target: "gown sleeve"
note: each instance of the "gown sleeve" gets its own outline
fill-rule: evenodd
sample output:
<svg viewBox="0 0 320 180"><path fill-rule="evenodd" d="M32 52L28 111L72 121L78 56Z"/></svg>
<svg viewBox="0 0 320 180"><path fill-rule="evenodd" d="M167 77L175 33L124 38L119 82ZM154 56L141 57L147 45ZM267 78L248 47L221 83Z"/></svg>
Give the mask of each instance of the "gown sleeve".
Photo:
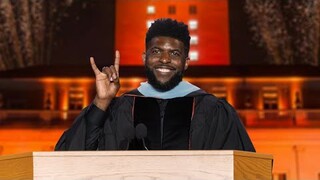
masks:
<svg viewBox="0 0 320 180"><path fill-rule="evenodd" d="M101 110L93 104L92 104L82 110L82 111L75 120L72 125L69 129L65 131L58 141L55 147L55 151L72 150L97 150L99 143L100 139L103 138L102 133L104 124L108 116L108 112Z"/></svg>

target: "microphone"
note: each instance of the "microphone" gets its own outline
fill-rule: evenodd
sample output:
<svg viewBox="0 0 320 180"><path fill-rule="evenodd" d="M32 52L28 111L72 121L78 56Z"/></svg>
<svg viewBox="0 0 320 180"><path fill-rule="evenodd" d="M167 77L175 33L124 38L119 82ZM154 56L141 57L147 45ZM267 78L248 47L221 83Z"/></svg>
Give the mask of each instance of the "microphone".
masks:
<svg viewBox="0 0 320 180"><path fill-rule="evenodd" d="M133 127L129 126L125 128L124 138L126 138L120 143L119 148L120 149L124 150L122 149L128 150L129 148L130 143L133 138L134 140L135 134L135 129Z"/></svg>
<svg viewBox="0 0 320 180"><path fill-rule="evenodd" d="M147 126L146 128L145 124L141 123L137 125L135 129L136 138L139 139L141 139L143 144L144 149L147 150L149 149L146 147L145 140L144 138L147 137Z"/></svg>

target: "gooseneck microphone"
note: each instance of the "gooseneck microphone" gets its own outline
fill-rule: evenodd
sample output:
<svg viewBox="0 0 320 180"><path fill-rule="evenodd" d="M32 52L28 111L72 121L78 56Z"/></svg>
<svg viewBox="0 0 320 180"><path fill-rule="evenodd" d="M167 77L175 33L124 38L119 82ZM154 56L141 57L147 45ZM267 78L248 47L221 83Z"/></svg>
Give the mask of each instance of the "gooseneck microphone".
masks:
<svg viewBox="0 0 320 180"><path fill-rule="evenodd" d="M145 124L141 123L137 125L135 129L136 138L139 139L141 139L143 144L144 149L147 150L149 149L147 148L145 143L145 139L147 136L147 126L146 128Z"/></svg>
<svg viewBox="0 0 320 180"><path fill-rule="evenodd" d="M135 138L135 130L134 128L130 126L130 127L128 126L125 130L124 136L124 140L121 142L119 148L123 150L128 150L129 148L129 147L131 140Z"/></svg>

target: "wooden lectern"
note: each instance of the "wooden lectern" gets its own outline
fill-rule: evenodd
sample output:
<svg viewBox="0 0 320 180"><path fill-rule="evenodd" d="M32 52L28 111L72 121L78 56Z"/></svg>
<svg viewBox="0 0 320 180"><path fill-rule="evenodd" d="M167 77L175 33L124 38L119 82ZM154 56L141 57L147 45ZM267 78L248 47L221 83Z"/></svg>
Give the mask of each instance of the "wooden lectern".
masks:
<svg viewBox="0 0 320 180"><path fill-rule="evenodd" d="M224 150L206 151L198 150L200 151L71 151L49 152L33 152L14 155L0 156L0 180L27 180L31 179L36 180L133 180L272 180L272 155L268 155L241 151Z"/></svg>

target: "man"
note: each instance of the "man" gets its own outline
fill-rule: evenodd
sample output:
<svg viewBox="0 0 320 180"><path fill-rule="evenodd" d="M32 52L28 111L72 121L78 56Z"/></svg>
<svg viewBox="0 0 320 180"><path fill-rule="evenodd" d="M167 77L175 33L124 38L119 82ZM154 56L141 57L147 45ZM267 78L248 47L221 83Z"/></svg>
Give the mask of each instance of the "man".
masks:
<svg viewBox="0 0 320 180"><path fill-rule="evenodd" d="M182 80L183 74L188 67L189 59L190 36L187 25L170 19L158 19L152 24L147 33L145 41L146 51L142 54L148 81L139 87L119 97L115 98L120 86L119 81L119 52L116 51L114 66L105 67L100 71L95 64L93 58L90 59L91 65L96 77L96 87L97 93L93 103L83 110L70 129L65 132L57 144L56 150L116 150L139 149L157 150L210 149L230 149L250 151L255 151L250 139L235 110L227 103L191 84Z"/></svg>

